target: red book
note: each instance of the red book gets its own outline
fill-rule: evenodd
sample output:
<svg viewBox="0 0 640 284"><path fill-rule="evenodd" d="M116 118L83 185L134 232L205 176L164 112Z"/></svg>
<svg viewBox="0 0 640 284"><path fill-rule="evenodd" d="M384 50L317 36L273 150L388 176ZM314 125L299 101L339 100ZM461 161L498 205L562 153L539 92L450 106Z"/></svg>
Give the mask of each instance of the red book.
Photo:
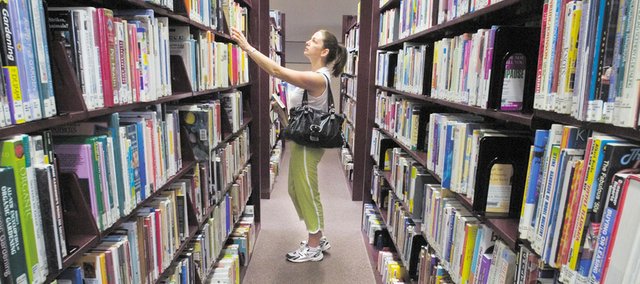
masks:
<svg viewBox="0 0 640 284"><path fill-rule="evenodd" d="M566 10L566 4L572 0L562 0L562 5L560 14L558 15L559 19L557 36L555 56L553 68L551 73L553 74L552 88L551 91L553 93L557 93L558 86L560 65L562 56L563 38L565 22L566 14L565 16Z"/></svg>
<svg viewBox="0 0 640 284"><path fill-rule="evenodd" d="M132 24L127 24L127 28L130 52L130 60L131 76L130 80L132 88L133 94L132 92L133 102L140 102L140 78L139 57L139 53L137 35L137 29L136 25Z"/></svg>
<svg viewBox="0 0 640 284"><path fill-rule="evenodd" d="M535 92L536 94L540 93L541 89L542 79L542 71L544 62L543 62L545 43L546 32L548 17L548 1L544 1L541 24L540 44L539 47L538 62L536 75Z"/></svg>
<svg viewBox="0 0 640 284"><path fill-rule="evenodd" d="M94 25L94 32L98 41L98 49L100 61L100 70L102 81L102 87L104 99L104 107L112 107L114 104L114 98L111 71L111 64L109 54L109 48L107 30L107 21L105 13L112 15L112 11L104 8L99 8L94 16L94 21L97 25Z"/></svg>
<svg viewBox="0 0 640 284"><path fill-rule="evenodd" d="M162 242L162 236L161 217L160 210L155 209L155 225L156 241L155 245L157 256L157 270L159 274L162 273L163 266L162 263L162 254L163 250L162 247L163 243Z"/></svg>

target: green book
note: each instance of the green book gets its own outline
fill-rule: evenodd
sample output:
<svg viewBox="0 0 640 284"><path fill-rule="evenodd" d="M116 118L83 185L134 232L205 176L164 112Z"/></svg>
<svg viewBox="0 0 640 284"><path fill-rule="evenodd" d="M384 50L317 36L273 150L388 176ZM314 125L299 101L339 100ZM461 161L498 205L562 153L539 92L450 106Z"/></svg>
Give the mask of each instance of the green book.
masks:
<svg viewBox="0 0 640 284"><path fill-rule="evenodd" d="M39 262L33 220L31 216L32 212L29 187L26 171L27 158L25 154L27 148L23 141L23 134L4 141L0 142L0 166L13 168L16 173L14 177L18 199L19 214L23 237L23 243L26 261L26 267L29 279L34 279L34 274L39 274Z"/></svg>
<svg viewBox="0 0 640 284"><path fill-rule="evenodd" d="M16 283L23 283L27 281L26 257L23 242L23 238L19 213L18 200L13 169L8 167L0 167L0 230L4 236L0 244L3 252L7 251L6 260L4 253L1 260L5 262L3 274L0 278L6 281ZM6 275L9 275L9 279L5 279ZM5 263L8 259L8 265Z"/></svg>

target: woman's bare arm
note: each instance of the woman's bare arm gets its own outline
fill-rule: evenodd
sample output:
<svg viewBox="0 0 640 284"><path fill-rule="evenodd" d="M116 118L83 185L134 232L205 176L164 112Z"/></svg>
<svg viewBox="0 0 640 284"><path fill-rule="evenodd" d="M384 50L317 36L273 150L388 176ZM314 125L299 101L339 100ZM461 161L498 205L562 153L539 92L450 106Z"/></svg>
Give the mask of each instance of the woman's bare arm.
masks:
<svg viewBox="0 0 640 284"><path fill-rule="evenodd" d="M243 34L234 28L232 28L231 36L238 44L254 61L262 69L266 71L270 75L285 81L299 87L310 91L310 95L315 96L319 96L324 92L325 86L325 80L322 75L311 71L299 71L287 68L279 65L268 57L258 51L249 44Z"/></svg>

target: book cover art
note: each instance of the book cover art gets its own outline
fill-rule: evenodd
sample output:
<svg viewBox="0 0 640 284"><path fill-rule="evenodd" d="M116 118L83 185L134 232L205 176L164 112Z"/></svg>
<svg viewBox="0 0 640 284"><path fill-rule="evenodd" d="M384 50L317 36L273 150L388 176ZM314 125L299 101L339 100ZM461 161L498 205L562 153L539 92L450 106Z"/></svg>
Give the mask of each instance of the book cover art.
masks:
<svg viewBox="0 0 640 284"><path fill-rule="evenodd" d="M517 111L522 110L527 62L526 57L523 55L518 53L510 56L506 62L505 67L500 110L505 111Z"/></svg>

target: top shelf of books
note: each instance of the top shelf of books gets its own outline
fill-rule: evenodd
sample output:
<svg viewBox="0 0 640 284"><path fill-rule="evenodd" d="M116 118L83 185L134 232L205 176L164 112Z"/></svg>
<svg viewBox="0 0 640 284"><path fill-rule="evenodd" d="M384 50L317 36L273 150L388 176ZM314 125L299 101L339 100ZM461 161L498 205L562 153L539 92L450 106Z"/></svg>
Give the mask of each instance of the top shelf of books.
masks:
<svg viewBox="0 0 640 284"><path fill-rule="evenodd" d="M541 13L529 13L524 11L534 11L542 5L536 5L540 0L505 0L474 10L467 12L462 12L457 15L440 15L436 12L431 12L432 7L425 7L413 13L423 13L413 16L423 20L414 21L414 23L401 23L406 18L394 19L395 16L387 17L390 22L395 20L395 25L399 25L400 29L390 42L380 44L378 49L386 49L391 50L401 48L403 43L413 41L424 42L442 38L446 36L451 36L462 32L476 30L480 27L489 27L492 25L509 23L514 25L514 19L519 19L520 15L526 14L531 15L541 15ZM386 13L394 13L393 8L402 9L402 2L391 0L381 8L381 21L384 21ZM395 17L398 18L402 12L396 11ZM404 32L401 27L405 27ZM430 12L432 16L428 16Z"/></svg>
<svg viewBox="0 0 640 284"><path fill-rule="evenodd" d="M139 0L117 0L113 1L99 0L87 1L82 5L90 5L97 7L103 7L113 9L148 9L153 10L155 15L169 18L171 22L187 25L205 31L209 31L215 35L217 40L232 41L227 28L218 24L219 19L205 15L201 15L195 10L186 8L185 4L180 5L180 1L158 0L151 0L147 1ZM252 8L251 0L236 0L227 2L238 4L236 5L229 4L229 9L243 9L247 10ZM71 2L67 0L50 0L48 6L60 6L67 5ZM212 6L203 8L204 9L212 10ZM243 10L243 13L246 18L248 12Z"/></svg>

